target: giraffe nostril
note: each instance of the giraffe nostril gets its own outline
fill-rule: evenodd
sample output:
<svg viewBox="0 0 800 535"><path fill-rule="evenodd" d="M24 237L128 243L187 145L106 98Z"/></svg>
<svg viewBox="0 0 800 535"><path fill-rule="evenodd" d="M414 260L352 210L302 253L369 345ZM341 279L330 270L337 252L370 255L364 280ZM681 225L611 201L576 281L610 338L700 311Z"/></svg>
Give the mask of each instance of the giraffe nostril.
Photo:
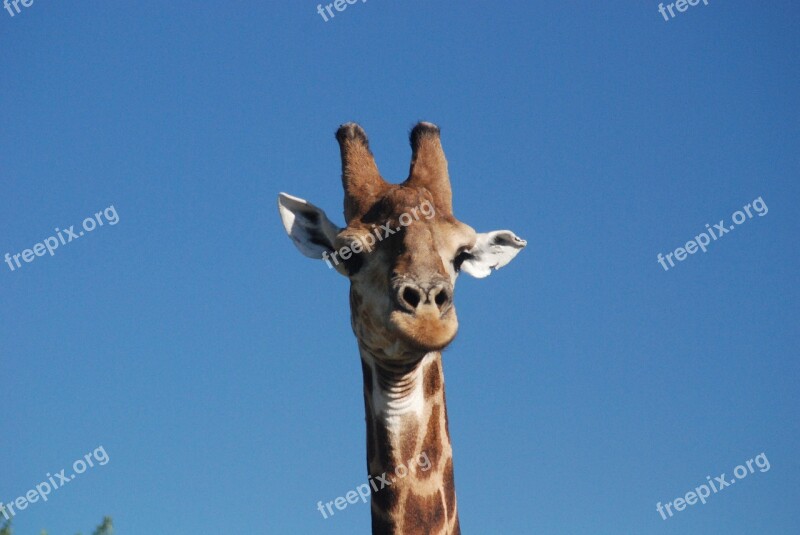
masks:
<svg viewBox="0 0 800 535"><path fill-rule="evenodd" d="M407 303L413 308L415 309L418 305L421 299L421 296L418 290L417 290L412 287L406 286L402 293L402 299Z"/></svg>
<svg viewBox="0 0 800 535"><path fill-rule="evenodd" d="M441 289L436 295L434 300L438 308L442 308L445 304L449 302L449 295L446 289Z"/></svg>
<svg viewBox="0 0 800 535"><path fill-rule="evenodd" d="M450 292L447 288L440 288L433 300L436 304L436 306L440 311L444 311L453 300L452 294Z"/></svg>

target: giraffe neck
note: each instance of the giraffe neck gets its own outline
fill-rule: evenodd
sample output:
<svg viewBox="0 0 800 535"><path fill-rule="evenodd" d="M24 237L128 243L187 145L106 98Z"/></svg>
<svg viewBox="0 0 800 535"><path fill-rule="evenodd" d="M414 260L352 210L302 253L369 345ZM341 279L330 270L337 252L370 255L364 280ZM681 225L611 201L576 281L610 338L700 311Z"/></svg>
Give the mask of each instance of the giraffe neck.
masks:
<svg viewBox="0 0 800 535"><path fill-rule="evenodd" d="M441 353L433 352L397 365L388 366L361 347L367 430L367 466L373 491L371 499L372 535L394 534L460 535L456 501L453 472L452 449L448 430Z"/></svg>

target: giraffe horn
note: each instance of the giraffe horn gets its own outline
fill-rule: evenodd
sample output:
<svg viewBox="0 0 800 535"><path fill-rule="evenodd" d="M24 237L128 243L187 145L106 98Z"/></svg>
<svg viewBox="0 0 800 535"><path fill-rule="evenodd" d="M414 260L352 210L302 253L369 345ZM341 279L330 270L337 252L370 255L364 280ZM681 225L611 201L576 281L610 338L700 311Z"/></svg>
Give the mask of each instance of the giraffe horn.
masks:
<svg viewBox="0 0 800 535"><path fill-rule="evenodd" d="M336 133L336 137L339 142L342 162L342 180L345 193L344 208L345 218L348 223L353 219L364 214L385 189L388 185L380 175L372 153L369 148L367 136L363 129L357 123L348 123L339 127Z"/></svg>
<svg viewBox="0 0 800 535"><path fill-rule="evenodd" d="M406 184L413 186L427 188L433 196L438 209L447 213L452 213L452 193L448 170L447 161L441 144L439 127L431 123L420 122L412 130L410 134L410 141L412 149L412 158L410 172Z"/></svg>

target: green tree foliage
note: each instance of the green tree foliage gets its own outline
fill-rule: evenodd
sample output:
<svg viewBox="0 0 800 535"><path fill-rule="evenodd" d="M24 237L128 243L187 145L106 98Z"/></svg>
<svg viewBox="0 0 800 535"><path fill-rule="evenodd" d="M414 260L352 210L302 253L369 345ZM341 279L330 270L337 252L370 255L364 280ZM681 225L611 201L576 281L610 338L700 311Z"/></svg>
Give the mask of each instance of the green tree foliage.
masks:
<svg viewBox="0 0 800 535"><path fill-rule="evenodd" d="M102 522L95 530L92 535L113 535L113 522L111 517L104 517ZM14 535L12 530L11 521L7 520L0 526L0 535ZM42 530L41 535L48 535L46 530ZM81 535L79 532L77 535Z"/></svg>
<svg viewBox="0 0 800 535"><path fill-rule="evenodd" d="M96 529L92 535L113 535L113 523L111 517L105 516L103 521Z"/></svg>

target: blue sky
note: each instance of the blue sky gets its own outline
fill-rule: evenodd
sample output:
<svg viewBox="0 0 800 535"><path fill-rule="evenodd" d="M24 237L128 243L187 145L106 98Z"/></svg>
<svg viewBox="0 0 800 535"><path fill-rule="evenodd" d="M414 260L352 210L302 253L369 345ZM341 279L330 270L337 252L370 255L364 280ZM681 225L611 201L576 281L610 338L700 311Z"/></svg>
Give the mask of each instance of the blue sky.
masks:
<svg viewBox="0 0 800 535"><path fill-rule="evenodd" d="M461 333L444 357L461 524L466 534L795 533L800 522L798 406L798 224L800 132L797 3L711 0L664 22L655 2L359 2L325 23L313 2L191 3L187 2L77 3L38 0L13 17L0 10L0 230L0 255L18 253L112 205L120 219L13 270L0 263L3 436L0 442L0 500L7 503L102 444L110 458L14 518L18 534L72 534L112 515L119 533L368 533L369 507L355 504L325 521L315 503L342 495L366 480L361 373L348 313L347 280L294 250L277 217L276 196L280 190L309 199L342 224L337 125L351 120L363 124L385 178L399 181L408 171L407 131L419 119L440 124L452 176L456 216L479 231L510 228L530 243L512 264L483 281L460 277L456 293ZM764 451L772 466L663 521L655 504L672 500ZM656 260L760 196L769 209L665 272Z"/></svg>

